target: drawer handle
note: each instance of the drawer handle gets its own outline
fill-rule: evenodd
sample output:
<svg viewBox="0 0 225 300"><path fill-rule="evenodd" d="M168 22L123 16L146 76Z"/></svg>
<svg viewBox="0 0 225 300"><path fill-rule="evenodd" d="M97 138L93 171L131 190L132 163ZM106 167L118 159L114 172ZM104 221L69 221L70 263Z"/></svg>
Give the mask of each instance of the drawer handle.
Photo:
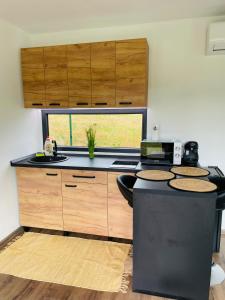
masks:
<svg viewBox="0 0 225 300"><path fill-rule="evenodd" d="M124 105L129 105L133 103L131 102L119 102L119 104Z"/></svg>
<svg viewBox="0 0 225 300"><path fill-rule="evenodd" d="M103 105L107 105L107 103L105 102L99 102L94 104L97 106L100 105L98 106Z"/></svg>
<svg viewBox="0 0 225 300"><path fill-rule="evenodd" d="M65 187L76 188L77 186L78 185L73 185L65 184Z"/></svg>
<svg viewBox="0 0 225 300"><path fill-rule="evenodd" d="M60 106L60 103L50 103L49 106Z"/></svg>
<svg viewBox="0 0 225 300"><path fill-rule="evenodd" d="M88 105L88 103L86 102L79 102L77 103L78 107L80 105Z"/></svg>
<svg viewBox="0 0 225 300"><path fill-rule="evenodd" d="M32 106L43 106L43 104L41 103L32 103Z"/></svg>
<svg viewBox="0 0 225 300"><path fill-rule="evenodd" d="M73 178L84 178L93 179L97 177L95 176L88 176L76 175L72 175Z"/></svg>
<svg viewBox="0 0 225 300"><path fill-rule="evenodd" d="M47 176L58 176L58 174L56 173L46 173Z"/></svg>

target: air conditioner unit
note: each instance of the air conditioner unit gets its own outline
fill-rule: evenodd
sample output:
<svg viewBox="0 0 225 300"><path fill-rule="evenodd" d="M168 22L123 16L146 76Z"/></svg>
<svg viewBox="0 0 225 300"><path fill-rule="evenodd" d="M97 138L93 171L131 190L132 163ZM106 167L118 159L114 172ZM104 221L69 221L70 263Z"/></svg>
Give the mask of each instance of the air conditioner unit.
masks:
<svg viewBox="0 0 225 300"><path fill-rule="evenodd" d="M207 44L207 54L210 55L218 55L225 54L225 22L216 22L218 23L214 23L210 24L208 31Z"/></svg>

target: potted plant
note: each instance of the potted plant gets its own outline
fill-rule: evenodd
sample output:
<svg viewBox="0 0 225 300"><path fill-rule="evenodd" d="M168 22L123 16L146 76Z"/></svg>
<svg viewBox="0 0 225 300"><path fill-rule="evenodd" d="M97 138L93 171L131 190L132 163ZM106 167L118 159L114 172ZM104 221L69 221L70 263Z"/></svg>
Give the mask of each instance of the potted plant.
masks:
<svg viewBox="0 0 225 300"><path fill-rule="evenodd" d="M95 146L96 142L95 144L96 131L94 127L94 125L93 125L89 127L86 131L87 140L88 144L89 158L93 159L94 157L94 152Z"/></svg>

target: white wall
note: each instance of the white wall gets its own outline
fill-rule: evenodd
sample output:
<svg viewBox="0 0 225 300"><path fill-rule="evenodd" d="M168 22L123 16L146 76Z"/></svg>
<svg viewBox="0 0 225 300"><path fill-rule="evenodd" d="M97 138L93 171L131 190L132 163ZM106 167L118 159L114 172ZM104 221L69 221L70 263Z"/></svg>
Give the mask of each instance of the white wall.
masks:
<svg viewBox="0 0 225 300"><path fill-rule="evenodd" d="M0 147L0 241L13 231L19 227L17 195L15 172L14 168L10 167L10 160L29 154L38 150L41 145L41 126L40 111L28 110L23 108L23 100L20 73L20 68L19 49L28 44L28 39L24 32L9 24L0 20L0 136L1 140Z"/></svg>
<svg viewBox="0 0 225 300"><path fill-rule="evenodd" d="M123 27L105 28L31 35L32 45L36 46L98 41L142 37L147 37L150 48L150 67L149 84L150 114L148 130L150 135L152 125L154 122L160 125L161 137L174 137L183 141L192 140L198 140L200 148L200 162L204 165L219 165L225 173L225 74L225 55L221 56L205 56L206 36L207 28L209 23L219 20L225 20L225 15L224 18L204 18L154 23ZM225 216L223 227L225 230Z"/></svg>

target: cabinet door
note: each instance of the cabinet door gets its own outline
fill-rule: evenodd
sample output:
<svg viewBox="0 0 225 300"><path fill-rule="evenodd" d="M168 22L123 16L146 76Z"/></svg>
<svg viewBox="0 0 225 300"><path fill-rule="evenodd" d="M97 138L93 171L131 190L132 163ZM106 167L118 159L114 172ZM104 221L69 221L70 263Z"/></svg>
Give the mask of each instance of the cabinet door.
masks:
<svg viewBox="0 0 225 300"><path fill-rule="evenodd" d="M44 63L43 48L25 48L21 49L21 53L22 75L23 84L24 98L24 106L27 108L45 108L45 96L44 73Z"/></svg>
<svg viewBox="0 0 225 300"><path fill-rule="evenodd" d="M125 173L119 173L109 172L108 175L108 220L109 232L109 236L122 238L129 239L133 239L133 212L132 208L128 205L127 200L123 197L118 188L116 180L118 176Z"/></svg>
<svg viewBox="0 0 225 300"><path fill-rule="evenodd" d="M146 106L146 80L143 78L132 78L128 79L118 79L116 85L116 105L121 107L132 106L141 107Z"/></svg>
<svg viewBox="0 0 225 300"><path fill-rule="evenodd" d="M64 230L69 231L79 232L89 234L108 236L107 211L107 185L97 184L77 183L69 181L70 182L63 182L62 192L63 194L63 212Z"/></svg>
<svg viewBox="0 0 225 300"><path fill-rule="evenodd" d="M67 73L67 69L63 68L48 68L50 69L45 69L45 79L46 99L46 103L47 107L66 107L69 105L68 102L68 88Z"/></svg>
<svg viewBox="0 0 225 300"><path fill-rule="evenodd" d="M69 98L69 107L91 107L91 72L90 65L91 53L90 44L76 44L74 45L68 45L67 48L68 73Z"/></svg>
<svg viewBox="0 0 225 300"><path fill-rule="evenodd" d="M17 168L17 177L19 197L20 217L20 222L22 226L34 227L61 230L63 229L62 208L61 176L61 171L56 169L28 168Z"/></svg>
<svg viewBox="0 0 225 300"><path fill-rule="evenodd" d="M51 46L47 47L44 47L44 64L45 68L66 68L67 66L67 50L66 46Z"/></svg>
<svg viewBox="0 0 225 300"><path fill-rule="evenodd" d="M90 68L76 67L78 68L69 68L68 71L68 78L69 92L69 96L87 96L91 98L91 75Z"/></svg>
<svg viewBox="0 0 225 300"><path fill-rule="evenodd" d="M148 45L146 39L139 39L135 40L128 40L120 41L116 42L116 105L123 107L129 106L142 107L147 105L148 74Z"/></svg>
<svg viewBox="0 0 225 300"><path fill-rule="evenodd" d="M44 67L44 52L43 48L39 47L35 47L37 48L25 48L21 49L21 58L22 68L39 69L43 69Z"/></svg>
<svg viewBox="0 0 225 300"><path fill-rule="evenodd" d="M25 107L38 108L36 107L44 108L45 106L45 92L44 73L44 69L23 68L22 71L23 84L24 98L24 103Z"/></svg>
<svg viewBox="0 0 225 300"><path fill-rule="evenodd" d="M72 45L68 45L67 48L67 58L68 68L90 68L91 53L90 44L76 44Z"/></svg>
<svg viewBox="0 0 225 300"><path fill-rule="evenodd" d="M104 42L92 43L91 46L91 68L103 68L114 69L115 71L115 42L113 41L111 42Z"/></svg>
<svg viewBox="0 0 225 300"><path fill-rule="evenodd" d="M115 106L115 42L103 42L99 43L95 43L91 44L91 65L92 87L92 106L97 107L111 106Z"/></svg>
<svg viewBox="0 0 225 300"><path fill-rule="evenodd" d="M148 47L146 39L138 39L136 40L130 40L120 41L116 42L116 72L117 78L146 78L148 63L147 65L148 51Z"/></svg>

